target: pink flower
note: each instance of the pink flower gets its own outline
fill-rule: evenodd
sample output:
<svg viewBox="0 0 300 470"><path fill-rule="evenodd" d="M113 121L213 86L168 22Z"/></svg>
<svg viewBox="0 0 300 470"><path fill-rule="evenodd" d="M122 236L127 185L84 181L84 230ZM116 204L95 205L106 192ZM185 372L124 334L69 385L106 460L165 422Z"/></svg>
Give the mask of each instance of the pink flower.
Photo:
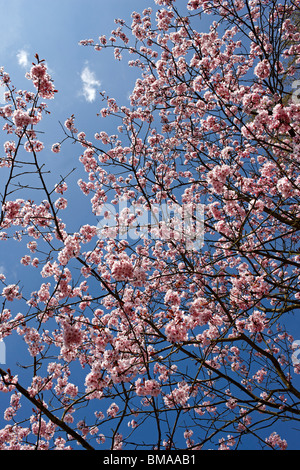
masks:
<svg viewBox="0 0 300 470"><path fill-rule="evenodd" d="M79 238L78 234L74 234L73 236L68 236L65 241L65 246L59 254L58 257L59 262L63 265L66 265L70 259L79 255L80 251L80 247Z"/></svg>
<svg viewBox="0 0 300 470"><path fill-rule="evenodd" d="M55 90L50 76L48 75L46 67L44 64L38 64L33 66L30 72L29 77L33 82L34 85L37 89L39 94L42 98L49 99L54 99L54 93L58 90Z"/></svg>
<svg viewBox="0 0 300 470"><path fill-rule="evenodd" d="M32 263L31 263L33 267L38 267L39 263L39 259L35 257L32 261Z"/></svg>
<svg viewBox="0 0 300 470"><path fill-rule="evenodd" d="M113 450L122 450L123 442L123 436L121 434L117 433L116 433L114 437L113 448Z"/></svg>
<svg viewBox="0 0 300 470"><path fill-rule="evenodd" d="M188 337L187 328L186 324L184 322L174 321L176 320L171 320L165 327L165 331L168 341L172 342L173 343L186 341Z"/></svg>
<svg viewBox="0 0 300 470"><path fill-rule="evenodd" d="M131 282L133 286L139 287L143 286L146 280L146 271L141 267L135 267L134 270L133 275L133 279Z"/></svg>
<svg viewBox="0 0 300 470"><path fill-rule="evenodd" d="M44 145L41 141L35 140L30 140L25 143L24 147L27 152L39 152L43 150L44 149Z"/></svg>
<svg viewBox="0 0 300 470"><path fill-rule="evenodd" d="M167 407L171 408L175 406L175 404L178 404L182 406L185 406L190 396L190 387L186 382L182 381L182 382L178 383L177 388L176 388L169 394L164 396L164 401Z"/></svg>
<svg viewBox="0 0 300 470"><path fill-rule="evenodd" d="M256 74L258 78L263 79L267 78L270 74L270 64L268 60L266 59L264 59L264 60L258 63L254 70L255 76Z"/></svg>
<svg viewBox="0 0 300 470"><path fill-rule="evenodd" d="M226 403L226 406L230 409L232 410L236 408L237 404L237 399L235 399L231 397Z"/></svg>
<svg viewBox="0 0 300 470"><path fill-rule="evenodd" d="M62 194L66 191L68 187L66 182L63 182L55 186L55 192Z"/></svg>
<svg viewBox="0 0 300 470"><path fill-rule="evenodd" d="M83 226L82 226L80 230L80 233L83 237L83 243L87 243L92 240L92 238L96 236L97 234L97 230L98 230L96 226L92 226L87 224Z"/></svg>
<svg viewBox="0 0 300 470"><path fill-rule="evenodd" d="M279 104L275 106L273 110L273 115L275 119L279 121L280 124L286 124L286 125L290 123L290 119L288 114L285 108L280 104Z"/></svg>
<svg viewBox="0 0 300 470"><path fill-rule="evenodd" d="M19 292L19 286L11 284L4 288L3 288L2 292L2 296L4 296L8 301L12 301L15 299L19 299L21 298L21 294Z"/></svg>
<svg viewBox="0 0 300 470"><path fill-rule="evenodd" d="M82 332L76 327L66 322L63 326L63 339L65 347L70 348L73 346L77 346L81 344L82 340Z"/></svg>
<svg viewBox="0 0 300 470"><path fill-rule="evenodd" d="M200 8L201 4L201 1L199 0L189 0L187 7L188 10L195 10L199 8Z"/></svg>
<svg viewBox="0 0 300 470"><path fill-rule="evenodd" d="M134 420L130 420L132 421L128 422L128 427L132 427L130 428L135 429L138 425L138 423Z"/></svg>
<svg viewBox="0 0 300 470"><path fill-rule="evenodd" d="M284 178L279 179L277 183L277 188L280 193L286 198L291 197L292 195L292 185L288 179L287 177L282 177Z"/></svg>
<svg viewBox="0 0 300 470"><path fill-rule="evenodd" d="M73 115L71 117L66 120L64 124L67 129L73 133L77 133L78 131L75 126L74 123L75 119Z"/></svg>
<svg viewBox="0 0 300 470"><path fill-rule="evenodd" d="M172 2L174 2L174 0L155 0L155 3L162 6L165 5L165 6L172 5Z"/></svg>
<svg viewBox="0 0 300 470"><path fill-rule="evenodd" d="M160 393L160 387L159 383L155 380L152 379L148 380L143 380L139 379L135 382L136 388L136 394L139 396L146 396L148 395L157 397Z"/></svg>
<svg viewBox="0 0 300 470"><path fill-rule="evenodd" d="M171 289L170 289L166 292L165 296L164 301L166 305L171 306L179 306L181 302L179 294Z"/></svg>
<svg viewBox="0 0 300 470"><path fill-rule="evenodd" d="M226 180L227 176L231 175L231 169L229 165L216 165L207 175L207 179L209 183L213 186L214 192L218 194L222 194Z"/></svg>
<svg viewBox="0 0 300 470"><path fill-rule="evenodd" d="M31 257L28 255L24 255L26 256L23 256L21 260L21 265L22 263L25 267L26 266L30 265L31 261Z"/></svg>
<svg viewBox="0 0 300 470"><path fill-rule="evenodd" d="M267 326L267 320L266 322L264 313L260 312L257 310L255 310L248 320L248 325L247 327L249 331L253 333L262 332Z"/></svg>
<svg viewBox="0 0 300 470"><path fill-rule="evenodd" d="M119 406L116 403L112 403L107 410L107 414L109 417L114 418L117 414L119 410Z"/></svg>
<svg viewBox="0 0 300 470"><path fill-rule="evenodd" d="M53 144L51 149L53 153L59 153L61 148L60 144L58 143L54 143L56 144Z"/></svg>
<svg viewBox="0 0 300 470"><path fill-rule="evenodd" d="M208 323L212 318L212 311L206 307L207 305L207 300L204 298L196 298L192 303L189 309L189 312L199 325L204 325Z"/></svg>
<svg viewBox="0 0 300 470"><path fill-rule="evenodd" d="M263 369L258 370L254 376L253 375L253 379L255 379L258 383L262 383L263 382L265 377L267 374L267 370L265 368L261 368Z"/></svg>
<svg viewBox="0 0 300 470"><path fill-rule="evenodd" d="M30 124L32 123L32 118L27 112L20 110L16 110L13 115L13 119L17 127L26 127Z"/></svg>
<svg viewBox="0 0 300 470"><path fill-rule="evenodd" d="M77 396L78 392L78 387L71 383L69 383L65 388L64 393L74 398Z"/></svg>
<svg viewBox="0 0 300 470"><path fill-rule="evenodd" d="M132 279L134 271L134 268L131 261L125 258L115 261L112 267L112 276L118 281L122 281L130 279Z"/></svg>
<svg viewBox="0 0 300 470"><path fill-rule="evenodd" d="M61 197L55 201L55 207L58 209L62 210L66 208L67 206L67 200L65 198Z"/></svg>
<svg viewBox="0 0 300 470"><path fill-rule="evenodd" d="M31 69L30 74L33 79L40 79L44 78L46 73L46 69L45 65L41 64L36 64L38 65L34 65Z"/></svg>
<svg viewBox="0 0 300 470"><path fill-rule="evenodd" d="M38 292L38 298L39 302L43 302L45 303L50 297L49 288L50 290L50 283L43 283L40 288Z"/></svg>
<svg viewBox="0 0 300 470"><path fill-rule="evenodd" d="M269 437L265 439L265 442L274 448L278 447L281 450L286 450L287 446L287 444L286 440L280 438L280 436L275 432L273 432Z"/></svg>

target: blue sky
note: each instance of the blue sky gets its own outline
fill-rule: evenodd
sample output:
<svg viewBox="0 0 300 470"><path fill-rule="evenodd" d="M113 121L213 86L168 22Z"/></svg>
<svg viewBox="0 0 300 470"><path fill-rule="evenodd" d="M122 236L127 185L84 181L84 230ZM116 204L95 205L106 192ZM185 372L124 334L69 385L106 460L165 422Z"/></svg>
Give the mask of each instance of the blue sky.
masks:
<svg viewBox="0 0 300 470"><path fill-rule="evenodd" d="M114 61L111 52L97 53L91 48L79 47L78 42L82 39L92 38L97 39L100 34L109 34L114 27L114 16L130 18L130 13L136 7L143 8L149 4L149 0L130 1L118 0L90 0L86 1L76 0L53 0L49 3L45 1L27 0L14 0L7 2L0 0L1 15L0 50L1 64L11 75L17 87L23 87L27 86L24 74L30 67L36 53L46 61L59 93L54 101L50 103L52 115L62 119L73 113L80 117L82 125L86 125L99 109L99 100L97 101L97 91L105 90L113 95L117 94L127 96L130 90L127 67Z"/></svg>

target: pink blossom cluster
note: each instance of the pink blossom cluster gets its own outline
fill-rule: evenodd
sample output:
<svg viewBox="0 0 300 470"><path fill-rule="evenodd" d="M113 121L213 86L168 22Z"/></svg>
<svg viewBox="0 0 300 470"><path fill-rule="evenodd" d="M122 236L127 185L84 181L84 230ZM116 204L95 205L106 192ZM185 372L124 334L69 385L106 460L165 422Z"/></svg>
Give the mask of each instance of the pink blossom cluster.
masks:
<svg viewBox="0 0 300 470"><path fill-rule="evenodd" d="M277 448L280 450L286 450L287 448L287 441L279 436L277 432L273 432L269 437L265 439L265 442L270 446L275 449Z"/></svg>
<svg viewBox="0 0 300 470"><path fill-rule="evenodd" d="M22 265L23 264L25 266L26 266L30 265L31 261L31 256L27 255L26 255L22 257L20 261Z"/></svg>
<svg viewBox="0 0 300 470"><path fill-rule="evenodd" d="M210 308L207 308L207 301L205 298L201 298L199 297L194 300L191 305L189 309L189 311L193 318L196 322L196 324L203 325L207 324L212 318L213 317L212 312Z"/></svg>
<svg viewBox="0 0 300 470"><path fill-rule="evenodd" d="M61 273L58 267L58 263L56 262L52 263L49 261L46 263L45 263L41 271L41 275L43 278L50 277L56 275L59 279Z"/></svg>
<svg viewBox="0 0 300 470"><path fill-rule="evenodd" d="M113 446L113 450L122 450L123 446L123 438L122 434L118 433L116 433L114 437Z"/></svg>
<svg viewBox="0 0 300 470"><path fill-rule="evenodd" d="M155 363L154 368L154 373L155 373L159 374L158 379L159 381L166 382L169 378L170 375L176 373L177 367L176 365L171 366L170 368L163 364Z"/></svg>
<svg viewBox="0 0 300 470"><path fill-rule="evenodd" d="M194 440L191 439L191 436L192 438L194 431L190 429L191 430L186 430L183 435L186 440L186 444L187 448L192 447L194 444Z"/></svg>
<svg viewBox="0 0 300 470"><path fill-rule="evenodd" d="M231 169L229 165L217 165L208 173L207 178L208 182L212 185L213 189L216 193L217 194L222 194L224 187L225 182L227 177L231 174Z"/></svg>
<svg viewBox="0 0 300 470"><path fill-rule="evenodd" d="M15 221L17 226L18 222L18 219L16 223L16 219L20 216L20 210L24 202L25 201L21 199L17 199L14 201L6 201L2 209L5 213L5 218L6 224L10 225L15 223Z"/></svg>
<svg viewBox="0 0 300 470"><path fill-rule="evenodd" d="M119 410L119 407L115 402L111 404L107 410L107 415L113 418L116 416Z"/></svg>
<svg viewBox="0 0 300 470"><path fill-rule="evenodd" d="M76 398L76 397L78 394L78 388L75 384L69 383L68 383L65 388L64 393L72 398Z"/></svg>
<svg viewBox="0 0 300 470"><path fill-rule="evenodd" d="M87 243L91 241L96 235L97 237L98 230L96 226L88 225L90 224L84 224L80 229L80 234L82 237L82 241L83 243Z"/></svg>
<svg viewBox="0 0 300 470"><path fill-rule="evenodd" d="M21 407L20 398L21 400L21 394L15 391L15 393L11 395L10 402L10 406L6 409L4 414L4 418L6 421L10 421L17 413L17 412Z"/></svg>
<svg viewBox="0 0 300 470"><path fill-rule="evenodd" d="M85 379L85 385L87 392L91 392L102 391L106 383L106 382L103 378L103 373L102 362L98 360L97 360L93 363L91 371L87 374L87 375ZM103 395L96 394L96 395L101 397Z"/></svg>
<svg viewBox="0 0 300 470"><path fill-rule="evenodd" d="M24 147L27 152L40 152L44 149L44 145L43 142L40 141L35 139L36 140L29 140L25 143Z"/></svg>
<svg viewBox="0 0 300 470"><path fill-rule="evenodd" d="M24 111L20 109L17 109L13 114L13 119L17 127L22 127L20 128L26 127L32 123L32 118L29 114L28 111Z"/></svg>
<svg viewBox="0 0 300 470"><path fill-rule="evenodd" d="M135 266L134 269L133 274L133 278L131 282L132 285L136 287L141 287L144 285L145 285L147 277L147 273L145 269L143 267L139 266Z"/></svg>
<svg viewBox="0 0 300 470"><path fill-rule="evenodd" d="M6 298L5 299L11 302L16 299L20 299L22 298L22 294L19 291L19 286L15 284L11 284L3 288L2 292L2 296Z"/></svg>
<svg viewBox="0 0 300 470"><path fill-rule="evenodd" d="M63 194L68 188L68 186L66 182L65 181L60 183L55 186L55 192L60 193L58 194Z"/></svg>
<svg viewBox="0 0 300 470"><path fill-rule="evenodd" d="M157 25L158 29L160 29L166 31L169 29L171 22L173 18L173 12L166 9L161 9L157 14ZM166 3L166 0L164 0L164 4L171 4L171 0L168 0Z"/></svg>
<svg viewBox="0 0 300 470"><path fill-rule="evenodd" d="M75 126L75 118L73 114L72 116L67 119L64 124L67 129L71 132L73 133L77 133L78 131L76 127Z"/></svg>
<svg viewBox="0 0 300 470"><path fill-rule="evenodd" d="M48 443L54 435L56 428L55 424L51 421L45 422L47 421L43 418L38 417L40 416L36 416L35 419L33 417L31 424L31 430L34 435L38 435L41 439L45 439L44 445L41 446L45 450L49 448L49 443Z"/></svg>
<svg viewBox="0 0 300 470"><path fill-rule="evenodd" d="M265 315L264 313L257 310L254 310L254 311L250 316L247 323L247 329L252 333L259 333L263 331L267 328L267 320L265 319Z"/></svg>
<svg viewBox="0 0 300 470"><path fill-rule="evenodd" d="M124 255L124 256L114 262L112 266L112 276L118 281L126 281L133 278L134 274L134 267L127 255Z"/></svg>
<svg viewBox="0 0 300 470"><path fill-rule="evenodd" d="M67 208L68 202L66 198L61 197L59 198L55 201L55 207L60 210L63 210Z"/></svg>
<svg viewBox="0 0 300 470"><path fill-rule="evenodd" d="M79 159L82 164L83 164L86 172L88 173L96 170L98 166L98 164L96 159L94 156L94 150L90 148L89 148L84 151L84 152L80 157Z"/></svg>
<svg viewBox="0 0 300 470"><path fill-rule="evenodd" d="M258 63L254 70L255 75L261 79L264 79L269 77L271 68L269 61L266 59L265 59Z"/></svg>
<svg viewBox="0 0 300 470"><path fill-rule="evenodd" d="M32 67L30 72L32 77L37 80L42 79L45 77L46 73L47 70L45 65L41 63L37 64Z"/></svg>
<svg viewBox="0 0 300 470"><path fill-rule="evenodd" d="M181 302L180 296L179 293L171 289L169 289L166 293L164 299L165 304L169 306L179 306Z"/></svg>
<svg viewBox="0 0 300 470"><path fill-rule="evenodd" d="M175 0L155 0L155 2L157 5L164 6L171 6L172 4Z"/></svg>
<svg viewBox="0 0 300 470"><path fill-rule="evenodd" d="M55 153L59 153L61 149L61 145L58 143L54 143L51 148L52 152Z"/></svg>
<svg viewBox="0 0 300 470"><path fill-rule="evenodd" d="M47 303L50 298L50 287L51 287L50 283L42 283L38 292L38 301L40 302Z"/></svg>
<svg viewBox="0 0 300 470"><path fill-rule="evenodd" d="M37 89L39 95L43 98L49 99L53 99L56 91L53 84L52 80L50 76L47 72L47 68L45 64L39 63L40 64L33 65L28 76L29 80L30 78Z"/></svg>
<svg viewBox="0 0 300 470"><path fill-rule="evenodd" d="M164 396L164 401L166 405L168 408L172 408L176 405L181 405L182 407L186 406L188 401L190 397L190 386L184 381L183 381L179 383L178 384L177 388L173 389L171 393Z"/></svg>
<svg viewBox="0 0 300 470"><path fill-rule="evenodd" d="M76 234L72 235L68 235L64 241L64 247L60 252L58 256L58 261L59 261L61 265L66 265L70 259L79 255L80 251L80 238L79 234Z"/></svg>
<svg viewBox="0 0 300 470"><path fill-rule="evenodd" d="M274 128L275 126L279 127L281 124L281 128L283 129L282 125L289 125L291 121L290 114L291 116L291 111L290 107L284 107L283 105L279 104L274 107L273 112L273 116L275 121L278 121L278 123L275 122Z"/></svg>
<svg viewBox="0 0 300 470"><path fill-rule="evenodd" d="M44 347L43 343L42 345L41 337L39 333L35 328L31 327L32 328L27 328L24 333L24 339L28 346L28 348L29 352L32 357L36 357L37 355L43 351Z"/></svg>
<svg viewBox="0 0 300 470"><path fill-rule="evenodd" d="M168 322L165 327L165 333L167 338L169 342L174 343L178 343L182 342L187 341L188 337L188 325L186 319L180 318L178 318L178 320L175 319Z"/></svg>
<svg viewBox="0 0 300 470"><path fill-rule="evenodd" d="M64 322L63 327L63 339L64 345L66 348L70 348L75 347L80 345L82 341L82 333L80 329L75 325L73 325L67 322Z"/></svg>
<svg viewBox="0 0 300 470"><path fill-rule="evenodd" d="M222 437L219 441L219 445L218 450L230 450L231 447L235 445L236 441L232 435L229 435L225 438Z"/></svg>
<svg viewBox="0 0 300 470"><path fill-rule="evenodd" d="M282 194L284 198L288 198L292 196L294 191L293 192L293 187L291 181L286 177L281 177L277 182L277 187L278 191Z"/></svg>
<svg viewBox="0 0 300 470"><path fill-rule="evenodd" d="M253 379L257 380L258 383L262 383L265 379L265 378L267 375L267 370L265 368L261 368L263 369L258 370L254 376L253 375Z"/></svg>
<svg viewBox="0 0 300 470"><path fill-rule="evenodd" d="M7 425L0 430L0 450L26 450L31 449L31 446L25 445L27 444L22 444L27 438L31 431L29 427L23 427L19 425L13 424L15 425Z"/></svg>
<svg viewBox="0 0 300 470"><path fill-rule="evenodd" d="M16 146L15 142L11 141L6 141L4 144L4 150L7 157L9 159L13 158L14 155L16 150ZM6 163L7 165L6 161L3 160L0 164L4 166Z"/></svg>
<svg viewBox="0 0 300 470"><path fill-rule="evenodd" d="M190 10L195 10L200 8L202 2L199 0L189 0L188 2L187 9Z"/></svg>

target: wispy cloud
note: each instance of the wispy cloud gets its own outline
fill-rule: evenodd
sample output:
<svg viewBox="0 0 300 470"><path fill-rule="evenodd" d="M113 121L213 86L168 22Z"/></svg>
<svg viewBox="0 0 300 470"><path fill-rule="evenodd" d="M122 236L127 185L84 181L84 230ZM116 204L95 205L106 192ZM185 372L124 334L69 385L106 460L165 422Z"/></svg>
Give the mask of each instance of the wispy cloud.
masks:
<svg viewBox="0 0 300 470"><path fill-rule="evenodd" d="M82 87L82 93L87 101L89 102L93 102L96 98L97 86L98 88L101 84L101 83L96 77L94 72L90 70L89 66L87 64L82 71L81 73Z"/></svg>
<svg viewBox="0 0 300 470"><path fill-rule="evenodd" d="M0 104L4 104L6 103L5 98L5 93L6 89L5 86L1 85L0 86Z"/></svg>
<svg viewBox="0 0 300 470"><path fill-rule="evenodd" d="M27 51L22 49L18 52L17 57L19 65L25 68L27 68L29 64L28 54L29 55Z"/></svg>

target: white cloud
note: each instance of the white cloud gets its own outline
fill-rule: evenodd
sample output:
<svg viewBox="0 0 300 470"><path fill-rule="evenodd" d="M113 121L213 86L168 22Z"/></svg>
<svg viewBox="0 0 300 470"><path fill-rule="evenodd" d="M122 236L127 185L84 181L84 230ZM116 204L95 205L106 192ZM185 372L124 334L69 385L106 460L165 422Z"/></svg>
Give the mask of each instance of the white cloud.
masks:
<svg viewBox="0 0 300 470"><path fill-rule="evenodd" d="M4 85L0 85L0 104L4 104L6 103L5 98L6 87Z"/></svg>
<svg viewBox="0 0 300 470"><path fill-rule="evenodd" d="M27 68L29 64L28 53L28 52L24 50L20 50L17 55L17 57L19 65L25 68Z"/></svg>
<svg viewBox="0 0 300 470"><path fill-rule="evenodd" d="M81 78L83 86L82 92L85 98L88 102L93 102L96 98L97 86L98 88L101 84L101 83L96 77L94 72L90 70L89 66L85 66L81 73Z"/></svg>

